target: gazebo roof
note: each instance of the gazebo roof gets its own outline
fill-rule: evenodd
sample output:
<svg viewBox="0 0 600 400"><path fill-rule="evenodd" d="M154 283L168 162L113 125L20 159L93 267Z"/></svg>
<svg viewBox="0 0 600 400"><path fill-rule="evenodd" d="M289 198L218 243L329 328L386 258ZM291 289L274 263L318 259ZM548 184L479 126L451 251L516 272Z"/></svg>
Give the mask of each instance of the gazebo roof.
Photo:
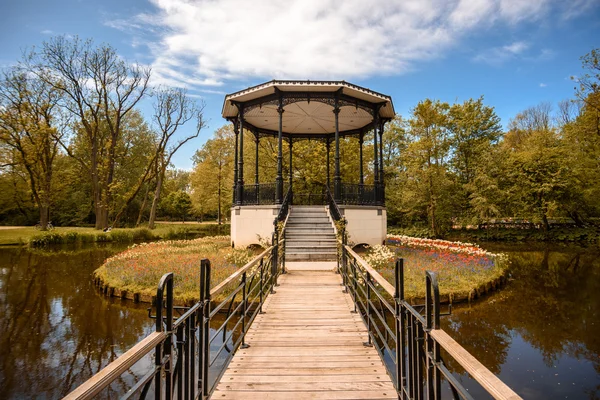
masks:
<svg viewBox="0 0 600 400"><path fill-rule="evenodd" d="M374 110L378 110L380 120L384 121L393 119L395 114L391 97L344 81L281 81L273 80L232 94L226 95L222 112L224 118L233 121L239 115L239 107L243 107L244 128L263 134L277 135L279 127L279 115L278 110L280 98L283 106L282 131L285 136L304 137L327 137L335 132L334 108L337 100L339 111L339 132L341 136L356 134L372 129Z"/></svg>

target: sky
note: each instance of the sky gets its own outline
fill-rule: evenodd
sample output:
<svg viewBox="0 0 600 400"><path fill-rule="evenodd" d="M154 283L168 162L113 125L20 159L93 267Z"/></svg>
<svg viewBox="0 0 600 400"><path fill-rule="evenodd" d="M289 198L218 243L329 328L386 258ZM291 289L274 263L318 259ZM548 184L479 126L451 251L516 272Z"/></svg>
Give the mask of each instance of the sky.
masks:
<svg viewBox="0 0 600 400"><path fill-rule="evenodd" d="M518 112L542 102L556 103L573 97L576 83L570 78L583 74L580 57L600 46L600 0L246 0L0 0L0 67L5 68L15 64L24 52L57 35L77 36L112 45L123 59L152 67L151 84L185 87L192 98L205 103L204 115L207 125L198 138L182 148L172 161L177 168L191 169L193 153L220 127L227 123L220 115L225 95L273 79L344 80L391 96L397 113L406 117L419 101L430 98L453 103L483 96L485 103L495 109L505 127ZM150 99L139 106L148 120L152 114ZM181 130L182 136L194 130L191 124Z"/></svg>

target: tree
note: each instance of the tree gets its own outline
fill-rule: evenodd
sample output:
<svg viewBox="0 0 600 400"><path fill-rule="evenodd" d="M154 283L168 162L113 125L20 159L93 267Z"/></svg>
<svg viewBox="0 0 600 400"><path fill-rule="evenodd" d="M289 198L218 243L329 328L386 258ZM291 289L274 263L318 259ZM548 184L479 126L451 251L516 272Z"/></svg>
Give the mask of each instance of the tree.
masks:
<svg viewBox="0 0 600 400"><path fill-rule="evenodd" d="M148 227L153 230L156 216L156 212L161 193L165 173L169 165L174 154L185 144L192 139L198 137L200 130L204 127L204 123L202 115L204 103L199 105L189 99L184 89L164 88L158 88L155 95L156 99L154 106L154 120L159 136L155 160L155 172L157 181L150 213ZM174 144L170 143L179 128L192 119L196 119L196 127L192 134L185 137Z"/></svg>
<svg viewBox="0 0 600 400"><path fill-rule="evenodd" d="M46 84L61 94L61 105L78 120L76 127L89 148L89 153L84 157L74 154L66 142L61 141L64 149L79 162L83 171L90 176L95 216L95 228L100 229L108 226L109 206L111 202L111 187L115 176L117 146L122 137L124 120L146 93L151 70L136 64L130 64L119 57L115 49L108 45L95 46L91 40L83 41L76 37L71 40L65 36L58 36L44 43L41 49L30 53L24 63L30 71Z"/></svg>
<svg viewBox="0 0 600 400"><path fill-rule="evenodd" d="M208 140L194 156L194 169L190 179L192 190L192 202L200 214L214 212L217 217L217 223L222 224L223 214L231 204L233 179L234 145L234 135L231 125L226 125L215 131L213 138Z"/></svg>
<svg viewBox="0 0 600 400"><path fill-rule="evenodd" d="M10 159L5 165L12 165L24 170L31 192L39 211L39 218L41 227L44 231L49 221L53 190L53 185L54 162L59 152L59 143L63 135L62 130L59 126L60 120L60 114L57 104L60 100L60 92L44 81L27 75L25 71L17 68L13 68L4 72L0 85L0 143L6 147L5 155L9 155Z"/></svg>
<svg viewBox="0 0 600 400"><path fill-rule="evenodd" d="M450 223L451 219L451 190L452 182L448 175L448 167L450 143L447 129L449 104L428 99L419 103L413 110L408 132L411 142L408 146L406 159L407 177L406 181L407 191L403 201L409 205L410 213L420 213L425 215L431 231L434 236L440 236Z"/></svg>
<svg viewBox="0 0 600 400"><path fill-rule="evenodd" d="M518 114L510 124L511 128L502 144L503 155L507 162L506 174L510 182L509 196L513 209L522 215L529 215L540 221L545 231L549 230L549 217L556 214L561 207L562 200L567 192L570 184L569 173L568 169L564 162L567 156L563 145L557 132L550 124L551 118L549 105L543 104L539 106L529 108Z"/></svg>

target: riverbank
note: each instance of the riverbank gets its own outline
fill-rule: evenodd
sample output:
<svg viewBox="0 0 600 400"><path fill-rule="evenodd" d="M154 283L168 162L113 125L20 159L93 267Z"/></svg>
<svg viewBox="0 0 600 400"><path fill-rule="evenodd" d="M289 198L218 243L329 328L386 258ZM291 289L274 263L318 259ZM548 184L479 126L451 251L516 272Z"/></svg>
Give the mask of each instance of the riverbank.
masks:
<svg viewBox="0 0 600 400"><path fill-rule="evenodd" d="M562 243L566 242L573 243L600 243L600 230L593 228L566 227L552 227L547 233L540 229L532 228L511 228L463 229L454 229L444 235L443 239L454 241L477 242L547 242ZM430 232L427 228L415 227L406 228L396 227L389 227L388 234L402 235L423 238L433 238Z"/></svg>
<svg viewBox="0 0 600 400"><path fill-rule="evenodd" d="M199 223L191 222L186 224L170 223L158 223L155 229L151 230L146 227L134 228L122 228L114 229L109 232L100 231L90 227L57 227L50 231L40 231L32 227L16 227L8 226L0 227L0 246L28 245L32 247L44 247L48 245L75 243L99 243L103 242L130 243L145 241L191 239L203 236L218 235L228 235L230 231L230 224L219 225L212 223Z"/></svg>

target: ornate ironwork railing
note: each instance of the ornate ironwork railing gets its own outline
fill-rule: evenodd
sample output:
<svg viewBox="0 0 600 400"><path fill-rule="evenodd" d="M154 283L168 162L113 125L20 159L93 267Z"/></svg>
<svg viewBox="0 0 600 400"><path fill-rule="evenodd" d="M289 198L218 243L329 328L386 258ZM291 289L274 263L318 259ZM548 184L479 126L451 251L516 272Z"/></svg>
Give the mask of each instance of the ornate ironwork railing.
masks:
<svg viewBox="0 0 600 400"><path fill-rule="evenodd" d="M384 205L384 189L382 184L375 185L342 183L340 192L342 197L338 200L338 204L351 205ZM273 183L262 183L260 184L248 184L243 186L242 190L241 205L271 205L276 204L276 185ZM321 184L317 184L306 187L299 188L289 195L290 203L293 195L293 205L324 205L328 204L328 200L326 189L332 190ZM289 192L289 185L286 184L286 192Z"/></svg>
<svg viewBox="0 0 600 400"><path fill-rule="evenodd" d="M237 349L245 346L245 337L249 327L261 311L265 299L277 284L277 279L283 268L283 257L278 257L277 249L284 244L280 240L233 274L211 289L211 269L209 260L202 259L200 271L200 300L191 307L173 307L173 273L167 273L160 280L154 305L156 324L155 331L72 392L65 398L70 400L92 399L99 395L114 382L118 380L143 358L154 355L154 366L125 393L122 399L138 398L171 399L206 399L212 392ZM175 319L175 312L180 315Z"/></svg>
<svg viewBox="0 0 600 400"><path fill-rule="evenodd" d="M341 196L340 203L347 205L384 205L383 189L383 185L381 184L374 185L342 183L341 190Z"/></svg>
<svg viewBox="0 0 600 400"><path fill-rule="evenodd" d="M263 183L261 184L251 184L243 185L242 194L241 205L272 205L276 203L276 187L275 183Z"/></svg>
<svg viewBox="0 0 600 400"><path fill-rule="evenodd" d="M457 363L495 399L520 399L520 397L456 342L444 331L440 329L440 303L438 286L435 273L426 271L426 294L425 305L413 306L404 300L404 271L402 259L396 261L395 278L395 286L386 280L348 246L344 243L341 247L341 260L339 270L343 277L344 290L349 292L354 301L355 311L361 316L367 327L369 333L367 346L375 346L383 361L395 385L399 399L442 399L442 380L449 384L449 393L456 399L472 399L471 395L447 368L442 358L442 351Z"/></svg>

